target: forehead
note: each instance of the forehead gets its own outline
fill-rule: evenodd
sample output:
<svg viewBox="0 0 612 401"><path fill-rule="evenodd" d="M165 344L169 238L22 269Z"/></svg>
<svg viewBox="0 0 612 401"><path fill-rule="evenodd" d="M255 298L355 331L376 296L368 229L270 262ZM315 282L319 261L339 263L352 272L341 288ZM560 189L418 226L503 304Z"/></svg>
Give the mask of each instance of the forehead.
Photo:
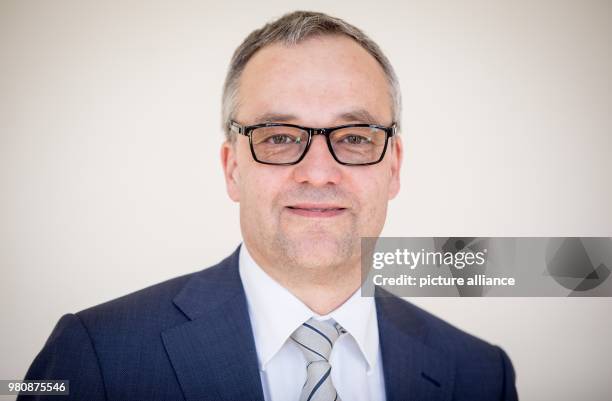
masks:
<svg viewBox="0 0 612 401"><path fill-rule="evenodd" d="M355 110L365 110L383 125L391 122L391 100L389 92L389 86L382 68L374 58L356 42L349 37L336 35L310 38L298 44L289 46L279 43L267 46L257 52L246 65L239 82L237 119L245 123L254 123L260 116L273 114L294 116L293 121L318 126L324 126L338 121L340 116L349 114Z"/></svg>

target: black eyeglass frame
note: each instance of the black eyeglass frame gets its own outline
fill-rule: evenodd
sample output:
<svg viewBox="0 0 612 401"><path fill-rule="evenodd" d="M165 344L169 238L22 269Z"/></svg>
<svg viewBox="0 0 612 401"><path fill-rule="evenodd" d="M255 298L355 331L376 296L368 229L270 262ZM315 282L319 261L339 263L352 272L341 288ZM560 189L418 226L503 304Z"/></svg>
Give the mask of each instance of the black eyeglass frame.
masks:
<svg viewBox="0 0 612 401"><path fill-rule="evenodd" d="M389 139L397 134L397 126L394 122L390 127L373 124L362 123L356 124L348 124L325 128L316 128L284 123L263 123L246 126L242 125L232 120L229 123L229 128L231 132L243 135L249 137L249 143L252 156L255 161L262 164L273 165L294 165L299 163L306 155L310 147L314 135L321 135L325 136L327 145L330 152L335 161L342 165L355 166L364 166L376 164L383 160L388 146ZM277 127L282 126L297 128L307 132L308 136L307 143L301 156L295 162L281 163L276 163L261 161L256 156L252 140L252 131L258 128L273 127ZM380 158L376 161L365 163L348 163L340 161L334 151L332 146L330 137L331 133L337 130L347 128L356 128L363 127L381 129L386 133L385 142Z"/></svg>

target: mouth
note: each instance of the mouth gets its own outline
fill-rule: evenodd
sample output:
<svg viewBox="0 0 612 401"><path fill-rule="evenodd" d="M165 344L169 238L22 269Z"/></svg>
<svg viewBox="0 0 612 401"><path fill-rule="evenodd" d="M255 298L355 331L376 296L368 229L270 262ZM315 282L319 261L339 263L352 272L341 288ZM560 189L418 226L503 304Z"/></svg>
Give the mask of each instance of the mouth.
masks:
<svg viewBox="0 0 612 401"><path fill-rule="evenodd" d="M343 214L347 209L347 208L335 205L311 204L299 204L297 205L287 206L288 211L293 214L305 217L317 217L321 218L334 217Z"/></svg>

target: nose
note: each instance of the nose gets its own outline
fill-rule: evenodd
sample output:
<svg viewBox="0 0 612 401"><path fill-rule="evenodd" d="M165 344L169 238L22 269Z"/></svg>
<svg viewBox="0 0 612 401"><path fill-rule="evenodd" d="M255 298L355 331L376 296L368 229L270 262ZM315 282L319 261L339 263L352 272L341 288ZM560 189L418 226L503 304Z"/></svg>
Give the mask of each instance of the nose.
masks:
<svg viewBox="0 0 612 401"><path fill-rule="evenodd" d="M308 183L314 186L320 187L329 184L338 184L341 178L341 165L335 161L327 145L326 138L322 135L317 135L313 137L312 142L308 151L302 160L295 166L294 173L294 179L300 183Z"/></svg>

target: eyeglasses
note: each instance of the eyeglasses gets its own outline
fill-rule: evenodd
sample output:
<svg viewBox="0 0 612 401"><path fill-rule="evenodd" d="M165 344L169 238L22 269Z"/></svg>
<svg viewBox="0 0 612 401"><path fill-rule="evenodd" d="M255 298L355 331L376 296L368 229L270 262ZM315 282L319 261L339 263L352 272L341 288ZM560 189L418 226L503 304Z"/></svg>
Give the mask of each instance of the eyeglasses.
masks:
<svg viewBox="0 0 612 401"><path fill-rule="evenodd" d="M388 140L396 134L396 123L388 127L370 124L350 124L327 128L311 128L292 124L274 123L265 123L247 126L241 125L234 121L230 121L229 126L231 131L248 137L251 151L254 160L260 163L272 165L293 165L299 163L305 156L310 147L314 135L324 135L330 152L337 162L344 165L370 165L378 163L383 160L387 148Z"/></svg>

